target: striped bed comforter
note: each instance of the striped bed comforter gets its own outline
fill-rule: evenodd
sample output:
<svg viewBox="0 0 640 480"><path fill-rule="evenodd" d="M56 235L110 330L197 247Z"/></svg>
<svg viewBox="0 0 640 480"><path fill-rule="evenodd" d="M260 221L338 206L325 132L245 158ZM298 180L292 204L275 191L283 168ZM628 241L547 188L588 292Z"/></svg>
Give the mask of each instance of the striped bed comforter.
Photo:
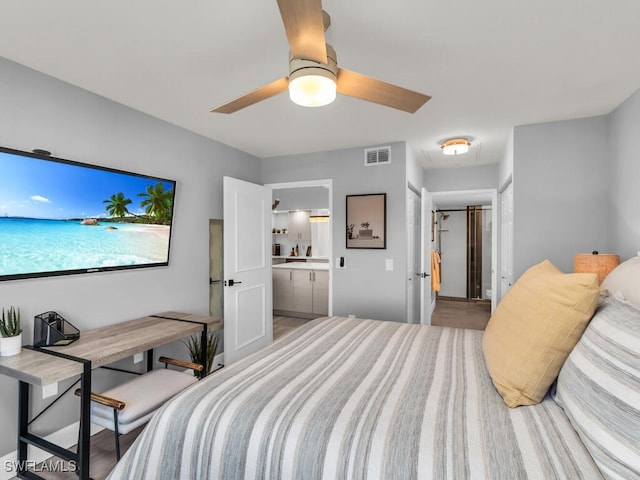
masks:
<svg viewBox="0 0 640 480"><path fill-rule="evenodd" d="M603 478L561 409L548 397L540 405L509 409L495 391L483 360L480 331L413 325L381 321L332 317L312 321L257 353L202 380L163 407L111 473L108 479L306 479L450 479L479 478L504 479Z"/></svg>

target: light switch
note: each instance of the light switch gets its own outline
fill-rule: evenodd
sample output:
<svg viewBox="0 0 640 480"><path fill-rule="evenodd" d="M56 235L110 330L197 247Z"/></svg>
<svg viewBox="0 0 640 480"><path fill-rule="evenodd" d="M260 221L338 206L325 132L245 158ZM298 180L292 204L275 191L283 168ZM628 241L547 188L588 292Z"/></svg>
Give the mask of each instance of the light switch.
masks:
<svg viewBox="0 0 640 480"><path fill-rule="evenodd" d="M393 259L386 259L385 262L385 270L388 271L393 271Z"/></svg>

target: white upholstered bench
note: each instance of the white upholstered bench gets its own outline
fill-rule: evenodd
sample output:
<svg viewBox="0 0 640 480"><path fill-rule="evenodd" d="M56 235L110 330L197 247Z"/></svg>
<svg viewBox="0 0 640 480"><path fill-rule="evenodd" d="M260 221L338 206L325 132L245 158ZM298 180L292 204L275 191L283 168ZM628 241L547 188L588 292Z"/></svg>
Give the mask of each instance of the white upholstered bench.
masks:
<svg viewBox="0 0 640 480"><path fill-rule="evenodd" d="M165 369L151 370L102 393L91 393L91 423L101 426L115 432L116 455L117 459L121 458L119 440L119 436L125 434L146 423L163 404L189 386L197 382L198 377L166 368L170 364L200 372L202 365L164 357L160 357L159 361L165 363ZM80 389L76 389L76 395L80 395Z"/></svg>

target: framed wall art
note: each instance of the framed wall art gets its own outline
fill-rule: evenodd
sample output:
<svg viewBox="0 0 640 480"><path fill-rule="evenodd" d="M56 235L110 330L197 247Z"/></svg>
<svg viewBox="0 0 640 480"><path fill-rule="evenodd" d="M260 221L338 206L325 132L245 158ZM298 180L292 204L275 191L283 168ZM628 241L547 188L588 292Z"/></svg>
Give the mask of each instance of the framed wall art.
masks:
<svg viewBox="0 0 640 480"><path fill-rule="evenodd" d="M380 193L376 194L346 195L346 248L375 249L386 249L386 193Z"/></svg>

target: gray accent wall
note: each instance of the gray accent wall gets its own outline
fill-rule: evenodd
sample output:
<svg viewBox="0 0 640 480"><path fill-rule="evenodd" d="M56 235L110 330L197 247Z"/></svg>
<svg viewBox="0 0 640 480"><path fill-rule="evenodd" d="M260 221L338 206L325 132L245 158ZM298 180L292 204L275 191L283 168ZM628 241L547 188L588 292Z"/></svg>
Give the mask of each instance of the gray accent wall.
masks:
<svg viewBox="0 0 640 480"><path fill-rule="evenodd" d="M507 186L509 179L513 174L514 158L514 129L511 129L507 138L505 148L503 155L498 164L498 178L497 185L500 192Z"/></svg>
<svg viewBox="0 0 640 480"><path fill-rule="evenodd" d="M304 187L302 188L296 188L276 189L272 191L272 200L275 201L276 197L280 202L276 209L277 211L300 210L304 210L325 209L329 207L329 200L328 189L324 187Z"/></svg>
<svg viewBox="0 0 640 480"><path fill-rule="evenodd" d="M622 261L635 256L640 249L640 149L638 145L638 135L640 131L640 89L632 95L609 116L609 136L607 162L610 176L611 186L609 190L610 207L608 212L609 220L608 227L611 233L611 252L620 255Z"/></svg>
<svg viewBox="0 0 640 480"><path fill-rule="evenodd" d="M26 343L32 343L32 316L50 310L57 311L82 331L101 326L167 310L208 314L209 219L222 217L222 175L228 175L254 182L260 182L260 167L258 158L195 134L4 59L0 60L0 145L27 151L37 148L45 149L62 158L177 180L174 222L169 267L0 282L0 306L16 305L21 309ZM16 450L17 381L0 375L0 430L4 433L0 439L0 456ZM71 395L38 421L34 431L46 434L78 420L78 399ZM98 386L109 372L96 372Z"/></svg>
<svg viewBox="0 0 640 480"><path fill-rule="evenodd" d="M414 187L419 191L423 188L424 184L424 170L411 149L407 147L406 152L406 160L407 168L406 172L407 178L407 182Z"/></svg>
<svg viewBox="0 0 640 480"><path fill-rule="evenodd" d="M573 257L575 253L583 253L597 250L604 253L610 250L608 193L610 168L607 135L607 115L589 118L516 127L514 133L514 160L513 171L514 193L514 279L518 278L529 267L547 258L564 272L573 272Z"/></svg>
<svg viewBox="0 0 640 480"><path fill-rule="evenodd" d="M307 154L267 158L262 160L262 179L264 184L325 179L333 179L333 209L331 213L333 224L333 264L336 257L345 257L346 269L333 269L333 315L344 315L353 314L359 317L405 322L406 318L406 284L405 280L406 264L406 143L391 143L391 164L364 167L364 147ZM387 193L387 249L346 249L346 194ZM385 271L385 259L393 259L394 271Z"/></svg>

